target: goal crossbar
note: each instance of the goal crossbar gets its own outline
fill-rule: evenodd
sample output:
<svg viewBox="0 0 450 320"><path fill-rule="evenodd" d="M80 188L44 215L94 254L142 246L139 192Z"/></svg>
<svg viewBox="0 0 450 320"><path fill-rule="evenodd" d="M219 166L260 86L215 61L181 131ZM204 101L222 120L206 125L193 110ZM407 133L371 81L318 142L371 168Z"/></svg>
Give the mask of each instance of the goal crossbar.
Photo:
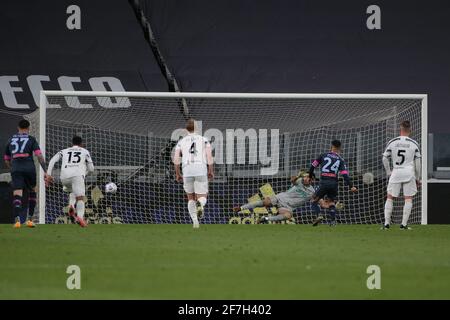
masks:
<svg viewBox="0 0 450 320"><path fill-rule="evenodd" d="M131 91L129 92L119 91L115 92L111 91L71 91L49 90L42 90L40 95L49 96L75 96L98 97L142 97L165 98L209 98L242 99L255 99L259 98L266 99L285 99L308 98L320 98L327 99L331 98L340 99L353 99L364 98L387 99L423 99L427 98L427 94L372 94L322 93L234 93L212 92L135 92Z"/></svg>

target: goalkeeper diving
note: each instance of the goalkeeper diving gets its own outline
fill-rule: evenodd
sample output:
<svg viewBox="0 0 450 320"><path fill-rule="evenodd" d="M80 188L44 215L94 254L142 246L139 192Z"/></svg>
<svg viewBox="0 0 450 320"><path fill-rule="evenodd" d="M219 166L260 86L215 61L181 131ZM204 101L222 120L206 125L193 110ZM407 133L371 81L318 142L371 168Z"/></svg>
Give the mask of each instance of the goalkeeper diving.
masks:
<svg viewBox="0 0 450 320"><path fill-rule="evenodd" d="M312 180L307 172L301 170L298 175L291 177L291 186L287 191L276 194L257 201L233 208L233 211L239 213L245 210L248 210L260 207L270 207L275 206L278 210L278 215L274 216L263 216L256 222L258 223L279 222L291 219L293 215L293 211L311 200L315 192L315 190L312 184ZM327 202L322 200L321 204L325 209L327 206Z"/></svg>

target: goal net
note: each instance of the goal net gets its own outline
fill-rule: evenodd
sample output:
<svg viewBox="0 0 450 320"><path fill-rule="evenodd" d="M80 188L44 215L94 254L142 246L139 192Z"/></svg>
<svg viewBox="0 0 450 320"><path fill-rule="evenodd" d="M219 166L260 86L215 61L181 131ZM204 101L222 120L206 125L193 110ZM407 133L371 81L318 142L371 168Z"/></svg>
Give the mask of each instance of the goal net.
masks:
<svg viewBox="0 0 450 320"><path fill-rule="evenodd" d="M69 147L73 135L81 135L96 167L95 173L86 177L86 217L89 223L191 223L183 186L175 181L172 159L174 146L183 135L186 119L192 117L198 121L198 132L211 140L215 165L215 179L210 182L208 201L202 223L254 223L259 214L277 214L277 208L262 208L237 214L232 211L233 206L251 202L289 189L291 176L302 170L308 170L313 159L330 148L330 142L334 139L342 140L342 157L347 161L352 180L359 189L359 193L351 194L341 179L338 199L340 204L336 222L350 224L379 223L383 222L387 180L381 157L387 142L398 135L399 123L403 120L411 121L413 130L412 137L421 144L422 152L426 152L426 95L247 94L182 93L72 92L42 91L40 109L29 116L34 133L38 138L47 160L60 150ZM68 223L67 210L68 196L63 191L55 169L56 182L45 189L41 172L39 196L39 215L41 223ZM426 223L426 182L414 200L410 223ZM293 218L286 223L310 223L314 216L308 203L295 210ZM400 223L402 214L402 201L394 202L393 223ZM112 181L119 187L116 193L105 193L104 185ZM427 159L424 155L423 164L425 169Z"/></svg>

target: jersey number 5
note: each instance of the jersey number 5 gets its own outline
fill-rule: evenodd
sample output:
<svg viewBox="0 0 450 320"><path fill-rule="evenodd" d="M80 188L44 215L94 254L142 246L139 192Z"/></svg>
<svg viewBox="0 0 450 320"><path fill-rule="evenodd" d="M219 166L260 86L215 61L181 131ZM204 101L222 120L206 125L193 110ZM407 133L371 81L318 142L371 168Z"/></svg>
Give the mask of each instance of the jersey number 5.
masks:
<svg viewBox="0 0 450 320"><path fill-rule="evenodd" d="M402 165L405 161L405 157L404 153L407 151L403 149L399 149L401 150L398 150L397 156L401 158L401 160L396 162L396 165Z"/></svg>

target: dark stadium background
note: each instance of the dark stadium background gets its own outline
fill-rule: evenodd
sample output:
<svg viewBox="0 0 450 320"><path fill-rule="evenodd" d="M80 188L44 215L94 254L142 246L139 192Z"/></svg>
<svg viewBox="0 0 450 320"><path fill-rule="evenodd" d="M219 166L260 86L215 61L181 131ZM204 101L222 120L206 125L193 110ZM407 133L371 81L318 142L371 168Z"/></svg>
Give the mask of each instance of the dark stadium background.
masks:
<svg viewBox="0 0 450 320"><path fill-rule="evenodd" d="M35 1L5 0L0 3L0 89L5 87L5 77L17 77L18 81L9 83L20 88L14 95L23 108L17 109L6 106L5 95L0 96L0 136L1 156L7 139L15 130L20 115L32 112L36 107L26 78L32 75L49 76L49 82L43 82L44 89L60 89L57 79L61 76L80 77L82 81L74 86L76 90L90 90L89 79L93 77L117 77L126 91L174 91L174 79L181 91L218 92L287 92L310 93L425 93L429 95L429 132L434 135L434 166L450 166L450 42L450 7L447 1L375 1L357 0L335 1L278 0L258 1L231 0L225 1L192 0L188 1L157 0ZM429 223L450 223L450 212L440 209L438 201L450 193L449 184L434 183L429 186ZM139 7L151 26L164 61L149 44L134 10ZM380 5L382 30L368 30L366 26L366 8L372 4ZM81 30L68 30L66 26L66 8L73 3L81 8ZM7 222L10 203L7 184L0 183L2 221ZM0 173L7 172L2 162ZM168 77L166 66L171 72Z"/></svg>

